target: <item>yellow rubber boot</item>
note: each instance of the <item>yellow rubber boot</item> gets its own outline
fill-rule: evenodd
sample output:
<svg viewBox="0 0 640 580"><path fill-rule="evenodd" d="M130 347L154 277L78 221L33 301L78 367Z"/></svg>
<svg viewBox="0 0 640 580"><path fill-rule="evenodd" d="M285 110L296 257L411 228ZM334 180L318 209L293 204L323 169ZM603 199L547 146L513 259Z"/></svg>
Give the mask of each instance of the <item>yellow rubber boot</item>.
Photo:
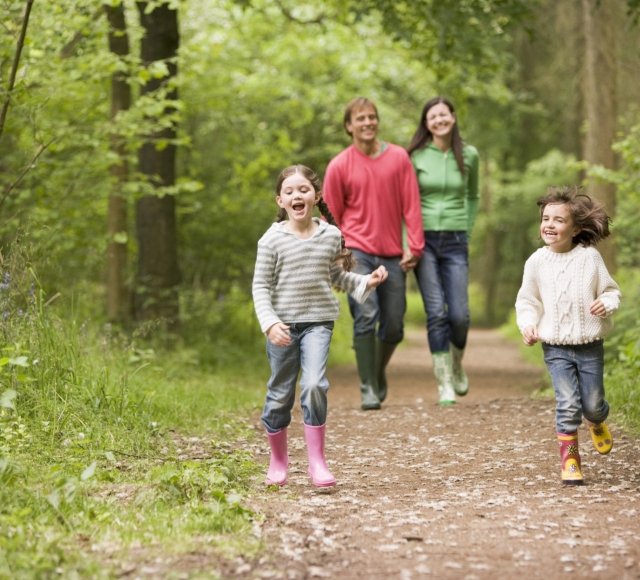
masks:
<svg viewBox="0 0 640 580"><path fill-rule="evenodd" d="M594 424L589 422L587 424L590 431L592 440L597 451L601 454L606 454L610 452L613 446L613 439L610 431L604 422L598 424Z"/></svg>

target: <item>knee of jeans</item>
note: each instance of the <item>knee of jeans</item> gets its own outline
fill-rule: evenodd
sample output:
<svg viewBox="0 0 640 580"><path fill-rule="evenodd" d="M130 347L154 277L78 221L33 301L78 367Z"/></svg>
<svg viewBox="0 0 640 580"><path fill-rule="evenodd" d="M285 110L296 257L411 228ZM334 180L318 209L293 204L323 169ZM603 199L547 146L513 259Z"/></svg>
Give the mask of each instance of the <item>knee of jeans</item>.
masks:
<svg viewBox="0 0 640 580"><path fill-rule="evenodd" d="M594 423L599 423L603 421L607 418L609 411L609 405L603 398L599 398L587 401L583 401L583 415L590 421Z"/></svg>
<svg viewBox="0 0 640 580"><path fill-rule="evenodd" d="M326 389L321 386L317 386L309 389L308 396L309 405L315 409L321 409L326 408L327 404L327 398Z"/></svg>
<svg viewBox="0 0 640 580"><path fill-rule="evenodd" d="M370 336L375 334L375 330L377 321L375 317L361 317L355 321L354 326L354 336Z"/></svg>

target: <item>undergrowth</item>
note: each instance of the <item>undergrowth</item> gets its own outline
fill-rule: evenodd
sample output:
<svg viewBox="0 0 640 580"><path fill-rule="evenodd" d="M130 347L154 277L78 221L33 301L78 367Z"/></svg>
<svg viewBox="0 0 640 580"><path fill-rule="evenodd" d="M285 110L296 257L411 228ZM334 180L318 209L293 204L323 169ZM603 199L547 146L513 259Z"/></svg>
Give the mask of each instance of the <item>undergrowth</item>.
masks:
<svg viewBox="0 0 640 580"><path fill-rule="evenodd" d="M0 289L0 490L0 578L92 578L113 577L111 554L142 550L148 558L156 551L180 554L206 544L249 553L259 545L250 530L258 516L244 506L259 469L248 452L232 448L227 441L251 441L255 431L245 418L262 403L266 378L260 363L248 365L239 373L231 369L212 372L197 362L197 353L184 347L171 351L154 350L137 336L123 334L110 327L78 322L66 315L64 301L45 295L35 274L19 253L4 261Z"/></svg>

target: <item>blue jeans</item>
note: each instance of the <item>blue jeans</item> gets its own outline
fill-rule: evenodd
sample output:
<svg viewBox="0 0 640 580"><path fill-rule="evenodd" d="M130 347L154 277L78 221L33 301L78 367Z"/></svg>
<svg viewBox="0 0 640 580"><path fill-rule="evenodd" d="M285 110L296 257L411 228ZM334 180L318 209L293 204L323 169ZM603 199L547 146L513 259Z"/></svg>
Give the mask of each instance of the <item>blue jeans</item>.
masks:
<svg viewBox="0 0 640 580"><path fill-rule="evenodd" d="M262 421L268 432L274 433L288 426L291 421L291 412L295 399L296 385L300 369L302 369L300 384L302 393L300 400L305 424L313 426L325 425L327 412L327 393L329 386L325 373L334 324L330 321L326 322L298 323L287 324L290 328L291 344L285 347L277 346L267 339L267 355L270 362L272 373L268 383L268 391L262 417Z"/></svg>
<svg viewBox="0 0 640 580"><path fill-rule="evenodd" d="M603 339L582 345L553 345L542 343L545 362L550 373L557 401L556 412L556 424L557 432L567 434L576 432L582 421L582 416L593 423L602 423L609 415L609 405L604 398L603 371L604 365L604 356Z"/></svg>
<svg viewBox="0 0 640 580"><path fill-rule="evenodd" d="M424 254L414 270L427 316L427 327L428 339L431 352L440 352L449 351L449 342L461 349L465 349L470 321L468 301L468 248L466 231L424 231L425 243Z"/></svg>
<svg viewBox="0 0 640 580"><path fill-rule="evenodd" d="M406 309L406 277L400 266L400 257L387 258L369 254L357 249L351 249L357 264L353 272L366 275L370 274L382 264L388 270L388 277L383 283L373 290L363 304L360 304L348 295L349 309L354 320L354 337L376 336L376 325L379 341L395 344L399 343L403 338L403 319Z"/></svg>

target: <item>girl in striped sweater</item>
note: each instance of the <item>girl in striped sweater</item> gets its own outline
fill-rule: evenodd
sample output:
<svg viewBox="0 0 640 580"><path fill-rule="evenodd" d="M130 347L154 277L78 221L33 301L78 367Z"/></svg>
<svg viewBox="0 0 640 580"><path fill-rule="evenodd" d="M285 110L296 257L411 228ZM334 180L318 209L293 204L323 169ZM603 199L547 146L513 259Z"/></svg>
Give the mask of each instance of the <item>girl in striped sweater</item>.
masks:
<svg viewBox="0 0 640 580"><path fill-rule="evenodd" d="M259 241L253 284L253 296L256 313L262 330L267 335L267 354L271 367L267 398L262 416L271 449L271 459L265 484L286 485L288 464L287 443L287 428L290 423L298 374L301 368L301 402L309 463L308 475L317 487L335 486L335 479L327 467L324 452L328 383L325 372L334 322L339 317L339 304L331 290L332 286L343 289L359 302L363 303L371 291L386 279L387 273L383 265L366 277L350 272L355 262L321 194L321 182L313 170L301 165L295 165L282 170L276 183L276 201L280 208L276 221ZM313 208L317 205L326 222L313 217Z"/></svg>

